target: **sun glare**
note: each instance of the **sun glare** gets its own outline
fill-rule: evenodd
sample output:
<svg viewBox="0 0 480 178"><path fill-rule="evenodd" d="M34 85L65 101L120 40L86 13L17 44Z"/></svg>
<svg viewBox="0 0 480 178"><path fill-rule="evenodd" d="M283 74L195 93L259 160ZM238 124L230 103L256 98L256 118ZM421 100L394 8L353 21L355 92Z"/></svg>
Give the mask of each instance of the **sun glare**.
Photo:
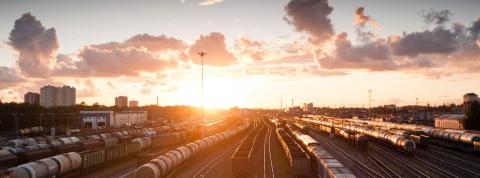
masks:
<svg viewBox="0 0 480 178"><path fill-rule="evenodd" d="M247 87L244 83L247 83L239 79L225 78L210 78L207 80L205 80L204 87L204 101L205 107L210 109L215 108L228 108L237 106L241 107L246 105L246 100L245 102ZM180 88L176 94L183 102L189 105L201 106L201 89L198 81L190 81L192 82L182 83Z"/></svg>

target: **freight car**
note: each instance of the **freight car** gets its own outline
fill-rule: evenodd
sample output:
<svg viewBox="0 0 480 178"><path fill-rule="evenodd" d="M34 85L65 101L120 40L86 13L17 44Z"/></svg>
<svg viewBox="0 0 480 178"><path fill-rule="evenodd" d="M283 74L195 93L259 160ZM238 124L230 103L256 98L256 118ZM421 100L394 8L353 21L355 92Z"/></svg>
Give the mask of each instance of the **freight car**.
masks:
<svg viewBox="0 0 480 178"><path fill-rule="evenodd" d="M137 168L135 174L137 178L153 178L166 177L172 171L179 166L185 163L191 158L219 143L227 140L232 137L237 135L247 129L250 125L249 120L245 120L242 125L233 129L217 134L209 136L204 138L169 151L153 159L148 163L144 164Z"/></svg>
<svg viewBox="0 0 480 178"><path fill-rule="evenodd" d="M365 137L367 136L361 134L357 134L353 132L351 132L344 130L336 128L335 129L335 135L339 136L343 138L348 142L356 147L356 150L364 151L367 150L368 146L368 137Z"/></svg>
<svg viewBox="0 0 480 178"><path fill-rule="evenodd" d="M390 129L389 132L393 134L401 135L406 137L409 138L415 142L417 146L425 147L428 146L429 138L430 137L423 134L419 134L418 132L416 132L417 134L413 134L409 131L402 130L396 129Z"/></svg>
<svg viewBox="0 0 480 178"><path fill-rule="evenodd" d="M17 178L26 178L30 177L37 178L46 178L62 176L74 172L80 172L101 166L108 161L111 161L126 158L134 155L142 150L150 147L151 141L149 137L144 137L135 139L130 142L121 144L111 147L98 150L79 152L81 153L71 152L62 154L19 165L8 169L10 177Z"/></svg>
<svg viewBox="0 0 480 178"><path fill-rule="evenodd" d="M120 152L118 146L121 143L119 138L115 134L107 133L96 135L97 134L75 137L64 137L53 140L48 139L42 140L42 137L17 139L10 140L11 145L20 145L22 146L10 147L3 147L0 156L0 168L4 169L8 168L29 162L52 156L70 152L87 152L102 149L112 150L112 154L107 150L107 160L115 159ZM133 139L132 141L141 144L141 150L152 144L150 139L144 143L144 139L136 139L132 136L127 137ZM150 129L138 129L135 131L131 131L126 133L120 132L118 134L123 136L127 134L131 134L137 137L144 137L140 134ZM127 140L123 137L123 143L129 143L132 140Z"/></svg>
<svg viewBox="0 0 480 178"><path fill-rule="evenodd" d="M417 135L421 135L423 134L432 138L450 141L450 142L459 143L463 144L468 147L472 147L473 151L480 151L480 133L472 131L464 130L443 129L432 127L420 125L410 124L400 124L388 122L366 121L362 120L348 119L349 122L358 123L368 124L369 126L384 127L405 130L413 132ZM428 143L428 138L427 141Z"/></svg>
<svg viewBox="0 0 480 178"><path fill-rule="evenodd" d="M184 130L179 130L181 131L158 134L156 136L152 137L152 147L155 148L162 148L169 147L183 143L188 139L191 133L188 132Z"/></svg>
<svg viewBox="0 0 480 178"><path fill-rule="evenodd" d="M31 162L24 164L8 169L12 178L26 178L30 177L37 178L43 178L54 177L66 174L81 167L82 161L80 154L75 152L67 153L51 157L40 160L35 162Z"/></svg>
<svg viewBox="0 0 480 178"><path fill-rule="evenodd" d="M339 177L350 178L356 177L350 172L350 170L337 160L332 157L327 151L322 148L318 142L309 135L296 130L291 125L287 124L287 130L290 135L298 141L304 150L307 150L312 160L313 169L318 177L327 178L335 178Z"/></svg>
<svg viewBox="0 0 480 178"><path fill-rule="evenodd" d="M283 128L278 128L276 131L279 140L286 155L288 159L290 168L291 168L292 174L295 177L310 177L311 160L307 153L302 149L300 145L299 145L285 132Z"/></svg>
<svg viewBox="0 0 480 178"><path fill-rule="evenodd" d="M298 118L296 119L302 122L308 122L325 126L337 128L348 131L365 135L385 143L387 143L397 149L409 155L413 154L415 150L416 146L415 142L409 138L399 135L392 134L386 131L377 130L368 127L351 124L344 124L338 123L333 126L332 122L316 120L305 118Z"/></svg>

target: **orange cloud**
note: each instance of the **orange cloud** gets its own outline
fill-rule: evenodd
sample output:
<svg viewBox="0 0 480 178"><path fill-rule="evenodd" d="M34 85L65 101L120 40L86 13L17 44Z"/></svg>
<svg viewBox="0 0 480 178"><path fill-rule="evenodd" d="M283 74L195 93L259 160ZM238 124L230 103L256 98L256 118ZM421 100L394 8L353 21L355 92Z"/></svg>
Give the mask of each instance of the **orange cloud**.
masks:
<svg viewBox="0 0 480 178"><path fill-rule="evenodd" d="M263 49L263 42L249 39L245 37L242 36L235 41L235 45L240 51L240 55L242 55L252 59L256 61L260 61L263 60L266 54L265 51L265 49Z"/></svg>
<svg viewBox="0 0 480 178"><path fill-rule="evenodd" d="M228 50L225 43L225 36L221 33L217 32L213 32L207 35L201 35L199 39L196 40L194 44L190 46L188 53L188 58L195 64L201 64L201 59L198 54L200 52L206 52L207 54L204 61L204 65L219 66L224 66L231 65L236 63L236 59L234 55L230 52Z"/></svg>

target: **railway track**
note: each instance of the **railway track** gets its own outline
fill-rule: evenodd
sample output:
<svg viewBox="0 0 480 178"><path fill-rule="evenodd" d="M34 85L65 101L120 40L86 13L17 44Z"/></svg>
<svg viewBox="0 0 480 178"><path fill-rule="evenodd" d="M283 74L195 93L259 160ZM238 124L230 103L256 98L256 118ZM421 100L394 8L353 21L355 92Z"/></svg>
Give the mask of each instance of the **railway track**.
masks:
<svg viewBox="0 0 480 178"><path fill-rule="evenodd" d="M457 151L442 147L434 145L430 145L430 148L435 148L427 150L430 152L436 153L442 156L442 157L446 157L450 159L458 161L467 165L475 168L480 170L480 159L477 158L479 157L472 156L469 154L462 153Z"/></svg>
<svg viewBox="0 0 480 178"><path fill-rule="evenodd" d="M228 157L228 158L232 156L235 150L242 142L238 142L240 143L234 144L229 146L227 150L223 151L220 155L217 156L213 159L208 162L202 167L196 171L193 177L194 178L199 178L208 177L208 175L212 169L213 169L223 160ZM242 141L246 139L251 133L256 132L255 128L254 130L253 130L244 136L243 135ZM260 132L257 132L255 136L255 139L257 139ZM258 127L257 126L256 122L254 122L254 128Z"/></svg>
<svg viewBox="0 0 480 178"><path fill-rule="evenodd" d="M415 158L415 161L419 164L434 172L443 177L452 178L459 178L459 177L445 170L438 166L433 164L433 163L423 160L424 159Z"/></svg>
<svg viewBox="0 0 480 178"><path fill-rule="evenodd" d="M401 176L391 168L384 162L376 156L371 153L367 153L367 157L371 163L372 162L374 164L383 172L386 177L391 178L402 178L402 176Z"/></svg>
<svg viewBox="0 0 480 178"><path fill-rule="evenodd" d="M434 156L428 153L423 152L418 150L416 153L419 156L426 159L441 165L447 166L449 169L456 170L461 173L468 175L470 177L480 177L480 173L477 171L479 170L478 168L474 168L464 165L457 160L456 161L450 160L452 161L447 161L450 159L441 159L437 156Z"/></svg>
<svg viewBox="0 0 480 178"><path fill-rule="evenodd" d="M318 140L323 140L328 146L334 150L341 154L338 155L342 156L345 160L349 160L352 161L353 165L370 177L377 177L386 178L383 175L372 169L361 162L346 152L341 148L331 143L326 139L314 132L310 132L312 137Z"/></svg>
<svg viewBox="0 0 480 178"><path fill-rule="evenodd" d="M413 176L411 177L424 177L429 178L433 176L427 174L421 170L407 162L399 158L395 155L373 144L370 144L369 147L370 148L375 151L379 154L385 156L383 157L387 158L397 165L403 168L403 170L407 171L408 172Z"/></svg>
<svg viewBox="0 0 480 178"><path fill-rule="evenodd" d="M271 126L267 121L263 120L264 123L267 128L267 130L264 141L263 154L263 177L265 178L268 177L266 176L275 178L275 175L272 157L271 150L271 140L272 130L273 130Z"/></svg>

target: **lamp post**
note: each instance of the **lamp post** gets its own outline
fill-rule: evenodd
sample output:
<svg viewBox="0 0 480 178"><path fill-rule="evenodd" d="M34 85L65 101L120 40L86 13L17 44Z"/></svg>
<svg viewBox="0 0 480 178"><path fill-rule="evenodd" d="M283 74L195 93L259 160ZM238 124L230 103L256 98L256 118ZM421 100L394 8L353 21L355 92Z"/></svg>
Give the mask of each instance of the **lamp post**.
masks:
<svg viewBox="0 0 480 178"><path fill-rule="evenodd" d="M202 51L197 54L201 57L201 110L202 134L202 138L205 137L205 131L204 126L205 122L204 115L204 71L204 57L207 53Z"/></svg>

